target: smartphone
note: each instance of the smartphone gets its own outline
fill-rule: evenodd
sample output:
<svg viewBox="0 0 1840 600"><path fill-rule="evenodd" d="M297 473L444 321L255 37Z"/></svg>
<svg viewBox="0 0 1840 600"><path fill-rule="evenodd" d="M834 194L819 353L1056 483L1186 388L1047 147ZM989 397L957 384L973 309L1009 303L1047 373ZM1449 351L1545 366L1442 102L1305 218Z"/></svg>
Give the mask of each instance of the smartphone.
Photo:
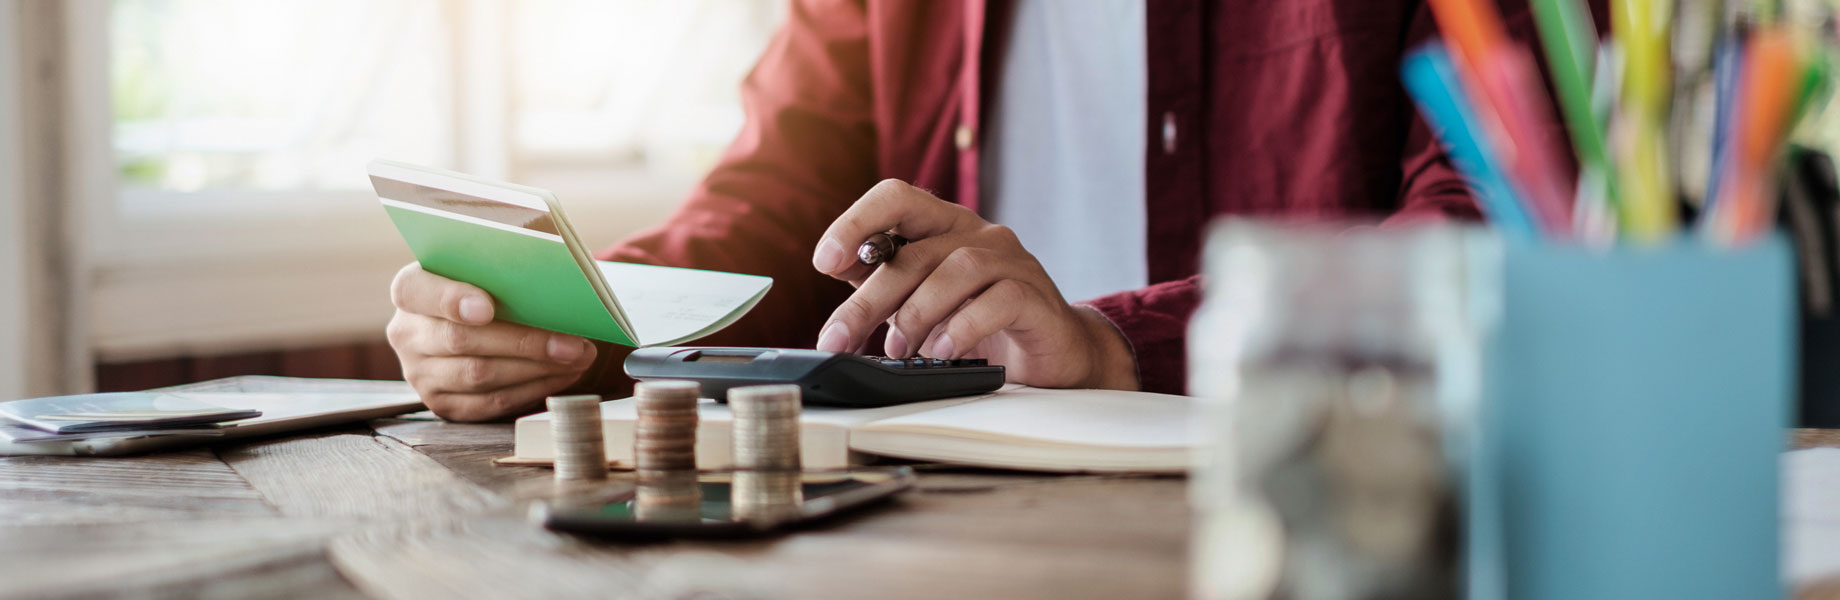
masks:
<svg viewBox="0 0 1840 600"><path fill-rule="evenodd" d="M749 537L763 535L874 504L912 488L915 477L911 468L903 466L826 471L736 471L653 473L635 477L630 486L615 484L596 492L533 503L530 518L551 530L610 538L647 539L694 537Z"/></svg>

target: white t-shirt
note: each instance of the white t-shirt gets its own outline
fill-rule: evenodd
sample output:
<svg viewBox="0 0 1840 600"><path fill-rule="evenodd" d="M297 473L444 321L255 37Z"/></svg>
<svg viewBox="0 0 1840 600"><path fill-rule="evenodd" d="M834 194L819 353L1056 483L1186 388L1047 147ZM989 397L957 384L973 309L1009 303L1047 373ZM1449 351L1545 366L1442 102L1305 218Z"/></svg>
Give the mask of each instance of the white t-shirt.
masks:
<svg viewBox="0 0 1840 600"><path fill-rule="evenodd" d="M1038 258L1069 302L1147 286L1147 223L1145 199L1146 103L1146 10L1142 0L1022 0L1016 3L1012 28L1000 52L1000 80L996 86L980 169L983 212L992 221L1012 228L1028 250Z"/></svg>

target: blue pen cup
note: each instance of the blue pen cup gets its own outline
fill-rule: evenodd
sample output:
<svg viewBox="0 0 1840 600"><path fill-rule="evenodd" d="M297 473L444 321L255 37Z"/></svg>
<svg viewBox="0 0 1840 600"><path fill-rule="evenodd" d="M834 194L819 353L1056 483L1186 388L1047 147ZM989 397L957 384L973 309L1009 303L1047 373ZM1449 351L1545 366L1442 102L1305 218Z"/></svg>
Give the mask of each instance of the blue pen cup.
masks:
<svg viewBox="0 0 1840 600"><path fill-rule="evenodd" d="M1779 454L1784 450L1796 370L1794 273L1789 245L1779 236L1740 248L1721 248L1690 238L1660 247L1595 250L1569 245L1504 241L1500 276L1500 321L1487 343L1483 394L1470 491L1471 596L1523 598L1769 598L1784 594L1779 568Z"/></svg>

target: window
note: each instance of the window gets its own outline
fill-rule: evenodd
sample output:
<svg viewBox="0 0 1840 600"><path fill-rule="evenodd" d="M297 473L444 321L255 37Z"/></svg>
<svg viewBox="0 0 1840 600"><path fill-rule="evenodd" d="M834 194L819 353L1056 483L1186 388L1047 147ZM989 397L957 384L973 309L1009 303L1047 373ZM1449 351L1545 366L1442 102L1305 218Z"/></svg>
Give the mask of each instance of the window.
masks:
<svg viewBox="0 0 1840 600"><path fill-rule="evenodd" d="M442 36L443 14L435 2L368 2L364 0L322 0L249 3L233 0L116 0L109 18L109 75L114 123L112 139L122 190L188 193L203 191L361 189L363 166L375 152L423 163L452 162L446 149L453 146L454 113L442 99L452 95ZM122 202L158 201L154 194L123 195Z"/></svg>
<svg viewBox="0 0 1840 600"><path fill-rule="evenodd" d="M419 162L550 188L563 200L587 243L601 246L664 217L739 129L738 84L772 33L782 8L775 0L263 0L92 0L66 4L76 160L93 289L88 290L89 342L104 361L377 338L388 315L387 281L410 257L369 191L363 164L376 156Z"/></svg>

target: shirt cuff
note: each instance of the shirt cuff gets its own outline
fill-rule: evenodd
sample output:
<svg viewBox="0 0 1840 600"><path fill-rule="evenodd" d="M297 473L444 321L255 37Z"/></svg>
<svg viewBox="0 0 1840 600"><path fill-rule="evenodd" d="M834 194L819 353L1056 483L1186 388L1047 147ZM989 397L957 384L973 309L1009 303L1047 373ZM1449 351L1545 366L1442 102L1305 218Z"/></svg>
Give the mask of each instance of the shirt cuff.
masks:
<svg viewBox="0 0 1840 600"><path fill-rule="evenodd" d="M1140 391L1170 394L1184 394L1186 387L1186 337L1179 332L1170 332L1166 317L1147 314L1138 298L1127 292L1078 303L1097 310L1123 337L1133 356Z"/></svg>

